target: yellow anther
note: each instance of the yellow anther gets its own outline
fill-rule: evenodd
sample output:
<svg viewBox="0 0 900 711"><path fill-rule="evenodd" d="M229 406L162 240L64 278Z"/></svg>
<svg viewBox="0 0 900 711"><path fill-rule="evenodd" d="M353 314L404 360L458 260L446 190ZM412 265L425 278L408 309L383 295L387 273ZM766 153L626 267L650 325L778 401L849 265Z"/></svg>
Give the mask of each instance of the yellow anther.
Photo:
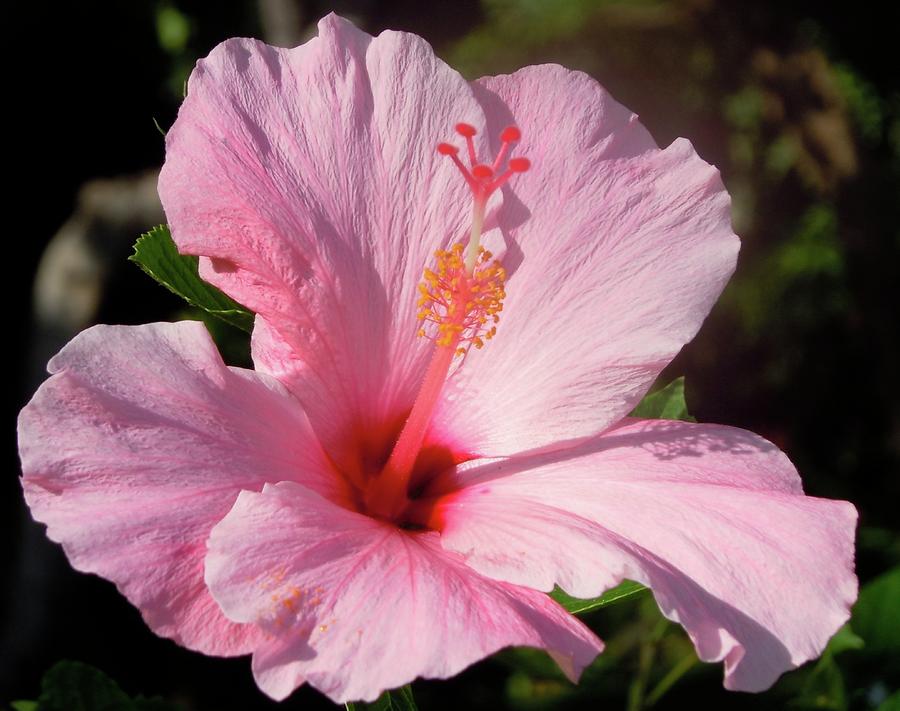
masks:
<svg viewBox="0 0 900 711"><path fill-rule="evenodd" d="M496 261L491 261L492 255L481 246L478 250L478 257L473 268L469 271L463 258L464 246L456 243L450 250L435 250L436 265L434 269L426 268L419 289L420 296L417 302L419 320L435 324L434 339L439 346L450 346L458 341L457 355L464 355L471 346L482 348L486 339L491 339L496 332L496 327L486 328L487 323L497 324L505 295L504 284L506 272ZM419 328L418 336L428 336L426 328Z"/></svg>

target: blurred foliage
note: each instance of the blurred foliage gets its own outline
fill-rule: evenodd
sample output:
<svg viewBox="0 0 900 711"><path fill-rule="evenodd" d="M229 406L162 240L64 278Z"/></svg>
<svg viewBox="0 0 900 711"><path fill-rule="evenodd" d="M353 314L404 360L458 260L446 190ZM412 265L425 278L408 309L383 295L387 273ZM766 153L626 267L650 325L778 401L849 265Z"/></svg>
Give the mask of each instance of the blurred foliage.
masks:
<svg viewBox="0 0 900 711"><path fill-rule="evenodd" d="M192 24L189 18L170 3L161 3L156 9L156 27L158 40L161 48L171 54L180 54L185 52L191 32Z"/></svg>
<svg viewBox="0 0 900 711"><path fill-rule="evenodd" d="M168 702L158 697L148 698L141 695L132 698L122 690L118 684L101 671L84 663L72 661L62 661L53 666L43 676L40 695L36 701L17 701L12 704L15 711L183 711L182 707Z"/></svg>
<svg viewBox="0 0 900 711"><path fill-rule="evenodd" d="M886 659L891 660L896 672L900 674L900 565L868 583L861 592L858 602L854 611L854 626L866 641L867 652L874 654L884 654Z"/></svg>
<svg viewBox="0 0 900 711"><path fill-rule="evenodd" d="M192 32L193 24L190 18L170 2L160 2L156 8L155 15L157 39L161 50L168 56L170 63L170 75L167 85L167 89L172 95L180 97L186 93L186 82L196 58L190 50L189 42Z"/></svg>
<svg viewBox="0 0 900 711"><path fill-rule="evenodd" d="M346 711L417 711L418 708L415 701L411 687L407 685L397 689L384 692L378 699L370 703L358 702L345 704Z"/></svg>

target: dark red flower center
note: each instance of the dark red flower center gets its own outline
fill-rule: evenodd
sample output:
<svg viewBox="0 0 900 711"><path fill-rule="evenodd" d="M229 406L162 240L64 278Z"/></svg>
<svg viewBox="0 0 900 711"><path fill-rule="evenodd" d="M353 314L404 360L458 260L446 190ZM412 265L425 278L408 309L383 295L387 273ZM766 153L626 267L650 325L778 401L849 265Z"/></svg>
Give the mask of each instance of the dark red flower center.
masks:
<svg viewBox="0 0 900 711"><path fill-rule="evenodd" d="M404 505L399 511L386 513L371 506L372 494L383 495L384 487L394 482L386 482L382 475L410 414L404 413L377 426L358 427L348 432L345 444L340 449L345 454L340 462L334 462L335 469L348 485L347 505L362 513L394 522L398 526L413 530L439 529L440 525L433 513L434 503L451 491L452 485L448 476L457 465L472 459L473 455L430 436L425 439L418 451L412 466L408 482L402 490L389 492L398 499L402 498Z"/></svg>

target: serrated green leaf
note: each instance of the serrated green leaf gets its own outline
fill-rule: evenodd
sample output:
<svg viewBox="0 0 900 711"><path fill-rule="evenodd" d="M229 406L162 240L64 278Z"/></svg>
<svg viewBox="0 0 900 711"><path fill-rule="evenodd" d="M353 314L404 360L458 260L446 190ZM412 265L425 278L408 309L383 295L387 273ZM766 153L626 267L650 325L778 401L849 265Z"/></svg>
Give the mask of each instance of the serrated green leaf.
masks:
<svg viewBox="0 0 900 711"><path fill-rule="evenodd" d="M252 331L254 314L211 285L201 279L198 273L198 257L180 254L171 237L168 227L161 225L142 235L134 244L134 253L128 259L139 265L142 270L162 285L194 306L198 307L248 333Z"/></svg>
<svg viewBox="0 0 900 711"><path fill-rule="evenodd" d="M180 707L169 703L157 697L147 698L140 696L133 699L122 690L117 683L100 670L84 663L72 661L63 661L58 663L45 673L42 680L42 690L38 702L16 702L22 704L35 703L35 706L16 707L18 711L180 711Z"/></svg>
<svg viewBox="0 0 900 711"><path fill-rule="evenodd" d="M415 702L412 690L410 684L390 691L385 692L375 701L370 703L360 702L348 702L345 705L347 711L417 711L418 708Z"/></svg>
<svg viewBox="0 0 900 711"><path fill-rule="evenodd" d="M660 419L679 420L691 422L697 421L689 414L684 394L685 381L683 377L679 377L660 390L645 396L632 412L630 416L646 419Z"/></svg>
<svg viewBox="0 0 900 711"><path fill-rule="evenodd" d="M599 597L588 599L581 599L570 596L558 587L549 595L571 613L579 614L588 612L625 601L643 593L649 589L644 586L632 581L623 581L621 584L607 591Z"/></svg>

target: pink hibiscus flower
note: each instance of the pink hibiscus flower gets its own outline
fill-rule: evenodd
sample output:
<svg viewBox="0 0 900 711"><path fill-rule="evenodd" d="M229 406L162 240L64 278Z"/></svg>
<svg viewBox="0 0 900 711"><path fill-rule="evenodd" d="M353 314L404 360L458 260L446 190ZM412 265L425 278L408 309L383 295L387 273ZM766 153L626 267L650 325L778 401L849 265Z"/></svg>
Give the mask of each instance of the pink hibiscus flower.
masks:
<svg viewBox="0 0 900 711"><path fill-rule="evenodd" d="M729 201L718 175L683 139L661 150L635 118L588 76L549 64L467 83L416 36L388 31L374 39L333 15L320 22L318 37L291 51L244 39L227 40L197 65L177 121L169 133L159 191L180 251L201 256L201 275L257 313L252 340L255 371L226 367L201 324L188 322L131 327L97 326L79 335L50 362L51 376L20 415L20 443L27 503L76 568L113 580L156 633L211 656L251 654L260 689L279 700L307 681L336 701L367 699L419 677L445 678L502 647L524 645L547 649L573 680L603 647L593 633L545 594L556 584L577 597L595 596L626 578L650 585L665 616L684 625L702 660L723 661L728 689L764 690L784 671L816 656L846 617L857 592L853 566L854 508L848 503L807 497L787 456L755 434L723 426L628 418L664 365L694 336L734 268L739 244L730 227Z"/></svg>

